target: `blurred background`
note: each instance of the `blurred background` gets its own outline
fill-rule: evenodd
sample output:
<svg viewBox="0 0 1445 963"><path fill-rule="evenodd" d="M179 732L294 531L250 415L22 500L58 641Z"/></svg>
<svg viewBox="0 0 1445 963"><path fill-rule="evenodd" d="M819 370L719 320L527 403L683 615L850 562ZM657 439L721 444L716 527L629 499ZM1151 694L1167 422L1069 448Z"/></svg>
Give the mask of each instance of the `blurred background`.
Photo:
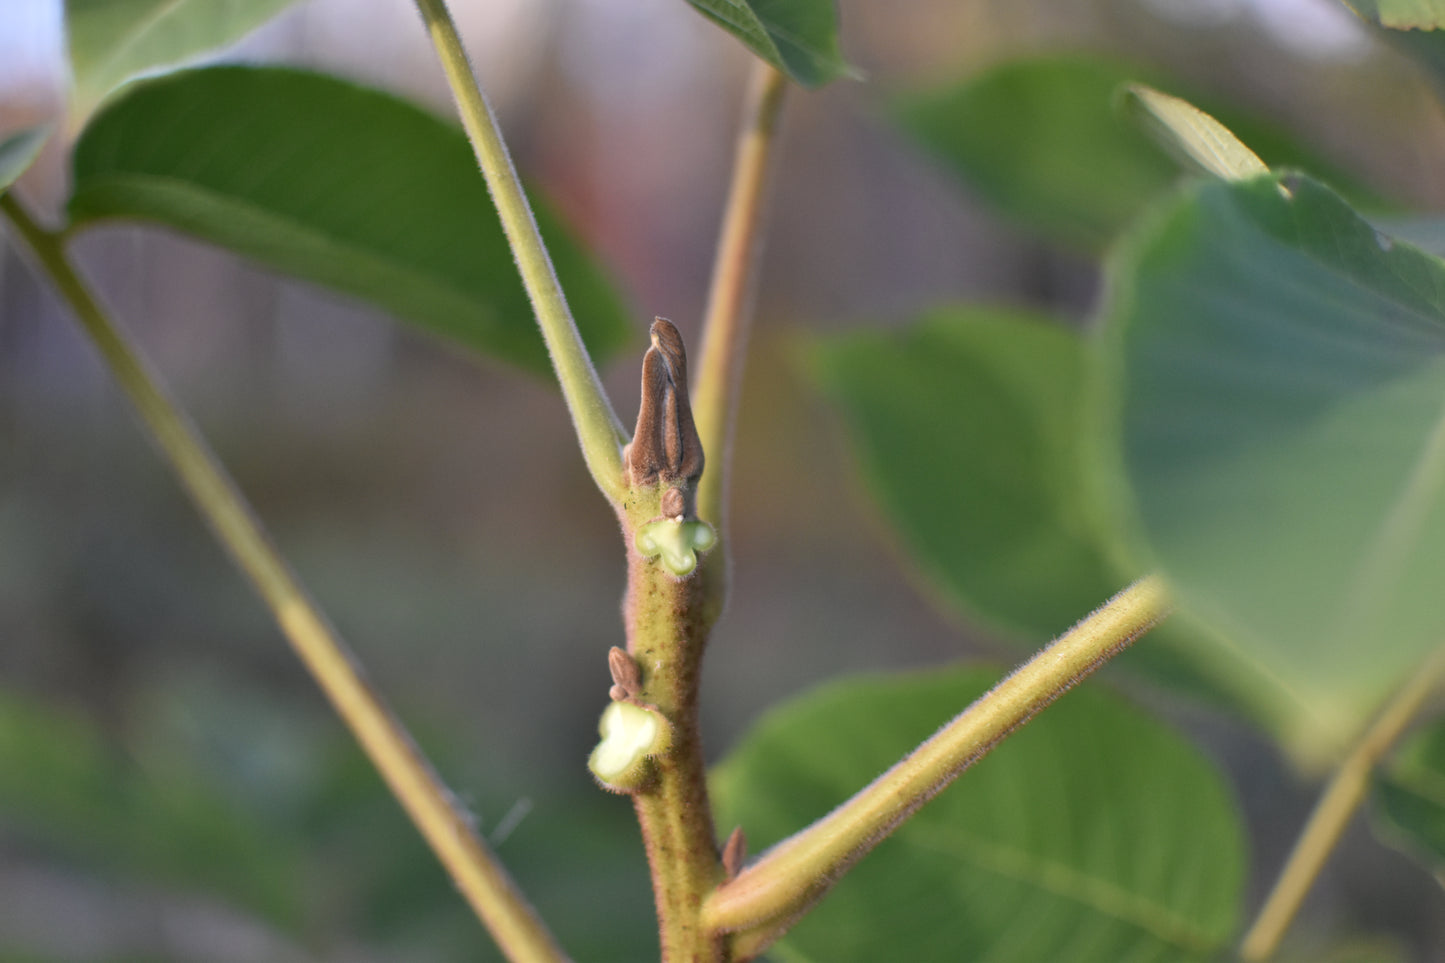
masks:
<svg viewBox="0 0 1445 963"><path fill-rule="evenodd" d="M71 320L7 242L0 252L0 731L16 769L0 776L0 960L489 960L492 949L156 456ZM606 650L622 641L618 610L624 575L615 522L583 470L560 399L539 380L445 346L360 304L270 274L219 250L159 230L105 226L81 238L76 257L196 419L307 583L575 956L594 961L656 958L648 886L630 805L596 790L584 767L608 684ZM1157 67L1274 122L1384 196L1427 210L1445 206L1445 125L1424 78L1331 0L841 0L843 51L862 77L790 96L734 462L734 596L709 650L702 721L714 759L769 705L838 673L984 658L1007 664L1019 657L922 588L856 481L833 419L799 373L798 334L905 323L927 306L952 299L1037 305L1083 320L1096 293L1095 267L1020 234L967 195L882 116L891 96L961 78L1014 55L1061 50L1102 51ZM453 0L464 34L520 165L613 273L636 315L636 347L604 372L625 421L633 416L646 320L667 315L695 344L749 54L678 0ZM446 87L409 0L303 0L222 58L308 65L397 91L449 115ZM1384 936L1418 960L1445 960L1445 899L1421 869L1354 832L1310 901L1300 930L1323 937ZM1251 900L1269 883L1314 794L1258 736L1197 709L1153 698L1230 770L1257 844ZM59 0L8 0L0 17L0 132L64 112L64 44ZM19 188L40 211L57 212L67 190L62 145L53 143Z"/></svg>

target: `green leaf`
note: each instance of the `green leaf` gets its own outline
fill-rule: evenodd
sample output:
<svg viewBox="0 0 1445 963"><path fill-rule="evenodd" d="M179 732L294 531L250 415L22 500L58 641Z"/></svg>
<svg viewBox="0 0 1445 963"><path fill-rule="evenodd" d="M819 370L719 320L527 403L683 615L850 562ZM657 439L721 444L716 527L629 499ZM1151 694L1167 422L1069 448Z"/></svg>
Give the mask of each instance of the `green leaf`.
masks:
<svg viewBox="0 0 1445 963"><path fill-rule="evenodd" d="M1343 745L1376 705L1445 635L1445 497L1445 263L1376 232L1327 189L1304 177L1199 185L1159 213L1122 248L1113 266L1100 382L1103 465L1122 524L1132 531L1141 554L1173 581L1182 609L1236 644L1312 711L1321 746Z"/></svg>
<svg viewBox="0 0 1445 963"><path fill-rule="evenodd" d="M1088 687L1069 694L1014 734L861 861L770 955L786 961L970 960L1066 963L1204 959L1223 948L1234 932L1244 870L1242 831L1227 789L1209 762L1173 732L1115 698ZM988 671L967 669L836 682L770 713L712 776L722 826L741 825L753 843L770 845L828 812L990 687L996 677Z"/></svg>
<svg viewBox="0 0 1445 963"><path fill-rule="evenodd" d="M813 379L839 410L867 485L927 576L997 627L1035 643L1057 636L1118 591L1126 581L1105 557L1080 477L1084 354L1079 336L1058 322L1026 312L981 308L941 308L902 331L859 331L817 343L810 356Z"/></svg>
<svg viewBox="0 0 1445 963"><path fill-rule="evenodd" d="M692 7L735 36L754 53L804 86L815 87L848 73L849 69L839 50L836 0L688 0Z"/></svg>
<svg viewBox="0 0 1445 963"><path fill-rule="evenodd" d="M1445 26L1445 0L1344 0L1361 18L1384 27L1397 30L1434 30Z"/></svg>
<svg viewBox="0 0 1445 963"><path fill-rule="evenodd" d="M279 68L217 67L174 74L134 87L100 114L83 135L74 153L75 189L68 208L76 228L112 217L161 223L224 246L279 270L366 299L431 331L538 373L550 372L548 358L499 222L461 131L405 101L322 75ZM630 338L630 326L608 282L544 207L536 212L559 276L571 298L584 339L598 362Z"/></svg>
<svg viewBox="0 0 1445 963"><path fill-rule="evenodd" d="M1116 540L1102 524L1099 494L1088 486L1084 458L1086 346L1078 332L1056 321L1016 310L942 307L901 331L860 331L818 342L809 356L812 378L838 410L868 488L938 598L1033 648L1057 636L1145 571L1118 565ZM1242 714L1272 733L1291 753L1307 755L1311 719L1301 717L1288 692L1232 649L1170 621L1150 633L1118 660L1130 671Z"/></svg>
<svg viewBox="0 0 1445 963"><path fill-rule="evenodd" d="M1184 164L1205 174L1227 180L1244 179L1269 172L1267 166L1229 130L1212 117L1182 99L1168 95L1142 84L1133 84L1124 89L1123 103L1126 111L1158 142L1177 157Z"/></svg>
<svg viewBox="0 0 1445 963"><path fill-rule="evenodd" d="M1180 173L1177 162L1115 108L1116 93L1123 84L1141 82L1199 105L1250 146L1271 166L1299 166L1341 181L1333 171L1268 124L1190 94L1173 81L1134 65L1081 55L1014 60L994 67L958 85L914 96L901 103L896 113L904 128L966 184L1003 213L1044 238L1087 252L1099 252L1151 203L1174 184Z"/></svg>
<svg viewBox="0 0 1445 963"><path fill-rule="evenodd" d="M74 87L72 113L85 117L111 92L135 76L172 68L238 40L289 6L295 0L66 0L66 16Z"/></svg>
<svg viewBox="0 0 1445 963"><path fill-rule="evenodd" d="M1438 721L1408 740L1376 784L1375 801L1376 824L1386 841L1419 859L1445 881L1445 722Z"/></svg>
<svg viewBox="0 0 1445 963"><path fill-rule="evenodd" d="M51 130L50 125L41 125L18 131L0 141L0 194L4 193L30 166L38 156Z"/></svg>
<svg viewBox="0 0 1445 963"><path fill-rule="evenodd" d="M268 835L195 772L168 759L132 759L123 754L81 717L65 714L12 694L0 694L0 822L26 839L133 878L143 877L185 887L198 887L230 899L285 928L294 929L300 920L302 873L289 845Z"/></svg>

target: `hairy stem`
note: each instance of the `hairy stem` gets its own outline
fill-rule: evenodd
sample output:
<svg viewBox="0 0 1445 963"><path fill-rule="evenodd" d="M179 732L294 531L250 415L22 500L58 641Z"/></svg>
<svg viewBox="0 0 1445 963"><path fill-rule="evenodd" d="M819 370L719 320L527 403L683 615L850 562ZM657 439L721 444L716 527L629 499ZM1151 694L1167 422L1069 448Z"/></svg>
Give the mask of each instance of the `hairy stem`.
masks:
<svg viewBox="0 0 1445 963"><path fill-rule="evenodd" d="M1320 797L1261 910L1241 943L1240 958L1248 963L1266 960L1273 956L1312 885L1368 792L1374 770L1445 678L1445 650L1437 652L1408 678L1339 766Z"/></svg>
<svg viewBox="0 0 1445 963"><path fill-rule="evenodd" d="M355 659L306 594L261 527L246 502L190 422L184 417L119 329L109 319L70 262L58 237L36 224L11 195L0 197L0 205L72 310L215 535L270 608L279 627L508 958L516 963L561 963L566 957L464 814L456 811L450 794L402 726L362 676Z"/></svg>
<svg viewBox="0 0 1445 963"><path fill-rule="evenodd" d="M655 780L633 797L652 876L664 963L720 963L727 959L724 939L705 930L698 919L705 896L721 881L723 874L706 786L706 771L698 718L698 684L707 627L700 615L700 580L695 575L679 581L654 560L647 560L630 547L627 603L629 652L642 670L641 700L658 708L673 726L671 749L656 761Z"/></svg>
<svg viewBox="0 0 1445 963"><path fill-rule="evenodd" d="M725 606L728 591L729 565L726 525L732 439L750 319L750 303L759 256L763 245L766 198L787 79L764 61L756 61L750 81L734 161L733 173L718 239L704 322L694 410L702 445L711 458L712 470L704 474L698 485L698 515L717 529L720 545L704 560L699 575L706 619L714 623Z"/></svg>
<svg viewBox="0 0 1445 963"><path fill-rule="evenodd" d="M1119 652L1166 615L1170 605L1163 583L1152 576L1130 586L1010 675L904 759L827 816L769 850L759 860L714 892L703 908L704 925L716 932L735 932L735 949L741 959L760 953L819 900L846 871L929 800L1018 727Z"/></svg>
<svg viewBox="0 0 1445 963"><path fill-rule="evenodd" d="M642 360L642 396L634 439L628 449L629 494L619 515L627 545L628 584L625 608L629 658L635 666L636 684L625 666L619 684L665 716L672 730L669 750L654 758L653 778L632 793L653 880L663 960L672 963L725 963L727 938L706 932L698 921L703 900L724 874L714 834L698 720L698 695L701 664L709 628L694 546L712 541L711 530L691 516L696 482L706 464L689 408L686 351L673 324L659 317L652 326L652 346ZM675 543L671 557L658 543L703 529L708 538Z"/></svg>
<svg viewBox="0 0 1445 963"><path fill-rule="evenodd" d="M479 86L444 0L416 0L445 72L467 134L477 158L530 299L569 410L589 472L614 507L621 503L625 490L621 449L627 435L609 400L579 334L492 111Z"/></svg>
<svg viewBox="0 0 1445 963"><path fill-rule="evenodd" d="M703 327L703 335L694 402L694 414L704 450L714 459L715 469L700 480L698 495L698 515L720 529L724 522L730 442L749 326L749 302L754 282L755 268L762 245L766 194L787 81L781 73L760 60L754 67L744 110L744 122L736 149L732 178L719 237Z"/></svg>

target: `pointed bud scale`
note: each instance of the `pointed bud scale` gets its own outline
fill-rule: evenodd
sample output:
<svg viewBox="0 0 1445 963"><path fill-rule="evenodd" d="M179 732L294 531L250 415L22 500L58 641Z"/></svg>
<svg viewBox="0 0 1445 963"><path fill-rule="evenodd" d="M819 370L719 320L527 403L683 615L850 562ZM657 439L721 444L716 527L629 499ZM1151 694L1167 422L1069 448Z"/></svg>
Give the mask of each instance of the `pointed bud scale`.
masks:
<svg viewBox="0 0 1445 963"><path fill-rule="evenodd" d="M637 696L641 689L641 674L636 662L625 650L614 646L608 652L608 662L614 690L620 689L624 694L620 697L614 694L613 699Z"/></svg>
<svg viewBox="0 0 1445 963"><path fill-rule="evenodd" d="M722 850L721 859L726 879L730 880L736 876L741 869L747 854L747 844L745 835L741 826L737 826L729 836Z"/></svg>
<svg viewBox="0 0 1445 963"><path fill-rule="evenodd" d="M625 454L630 483L635 487L658 483L692 485L703 470L704 456L690 407L686 357L682 339L675 326L666 319L656 317L651 328L651 346L643 358L641 400L634 436Z"/></svg>

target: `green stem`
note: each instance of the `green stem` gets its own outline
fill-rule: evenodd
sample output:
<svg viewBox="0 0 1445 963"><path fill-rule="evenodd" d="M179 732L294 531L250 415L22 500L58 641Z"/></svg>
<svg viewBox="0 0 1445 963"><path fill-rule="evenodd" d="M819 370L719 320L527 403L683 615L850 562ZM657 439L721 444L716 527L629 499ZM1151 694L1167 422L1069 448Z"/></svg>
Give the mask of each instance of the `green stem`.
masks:
<svg viewBox="0 0 1445 963"><path fill-rule="evenodd" d="M68 259L59 238L36 224L11 195L0 196L0 210L8 217L67 302L217 538L253 584L295 650L508 958L516 963L562 963L566 957L464 814L456 811L450 794L399 722L365 680L353 656L314 605L269 540L238 490L201 438L97 302Z"/></svg>
<svg viewBox="0 0 1445 963"><path fill-rule="evenodd" d="M764 236L763 226L770 175L787 81L783 74L760 60L754 66L743 112L743 122L735 152L733 172L718 241L706 310L693 409L699 436L710 467L699 480L697 515L714 526L721 544L705 558L699 574L706 617L713 622L725 607L729 572L727 522L732 440L750 320L750 301Z"/></svg>
<svg viewBox="0 0 1445 963"><path fill-rule="evenodd" d="M725 939L704 929L698 918L705 898L723 877L706 785L706 769L698 721L698 688L708 624L703 616L700 573L678 580L657 559L644 558L633 543L637 529L659 515L659 493L655 490L633 490L621 516L628 545L628 586L625 606L629 652L642 672L640 699L662 711L674 729L670 750L656 760L655 779L633 798L651 870L664 963L722 963L728 959Z"/></svg>
<svg viewBox="0 0 1445 963"><path fill-rule="evenodd" d="M579 334L496 121L476 79L444 0L416 0L442 65L536 315L592 477L614 506L620 505L626 489L621 450L628 437L609 400Z"/></svg>
<svg viewBox="0 0 1445 963"><path fill-rule="evenodd" d="M1170 604L1162 581L1151 577L1130 586L1011 674L898 764L827 816L766 852L759 860L714 892L703 908L703 923L714 932L734 932L738 958L749 958L767 947L819 900L846 871L929 800L1018 727L1127 646L1166 615Z"/></svg>
<svg viewBox="0 0 1445 963"><path fill-rule="evenodd" d="M1241 944L1240 957L1247 963L1257 963L1273 956L1318 875L1368 792L1373 772L1429 698L1445 680L1445 650L1438 651L1408 678L1339 766L1320 797L1277 880Z"/></svg>
<svg viewBox="0 0 1445 963"><path fill-rule="evenodd" d="M754 283L755 268L762 244L765 202L778 126L787 85L784 75L760 60L756 62L744 110L744 124L736 148L732 178L719 237L704 322L693 409L700 439L714 469L704 474L699 483L698 514L721 532L726 512L727 467L750 317L748 303Z"/></svg>

